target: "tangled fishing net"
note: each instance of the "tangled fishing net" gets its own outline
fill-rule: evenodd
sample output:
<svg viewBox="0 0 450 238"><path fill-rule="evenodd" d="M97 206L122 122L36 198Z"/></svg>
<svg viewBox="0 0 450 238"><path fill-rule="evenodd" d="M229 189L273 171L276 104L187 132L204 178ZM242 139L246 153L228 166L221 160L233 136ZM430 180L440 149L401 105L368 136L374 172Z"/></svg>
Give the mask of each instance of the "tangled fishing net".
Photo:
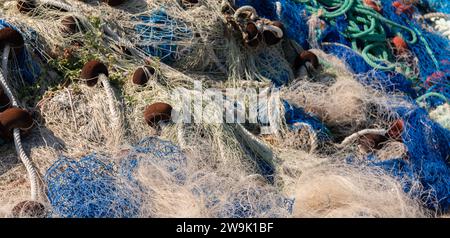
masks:
<svg viewBox="0 0 450 238"><path fill-rule="evenodd" d="M450 44L449 5L446 1L364 0L128 0L115 6L104 1L52 0L0 0L0 51L2 55L0 98L0 217L113 217L117 218L142 217L447 217L450 211Z"/></svg>

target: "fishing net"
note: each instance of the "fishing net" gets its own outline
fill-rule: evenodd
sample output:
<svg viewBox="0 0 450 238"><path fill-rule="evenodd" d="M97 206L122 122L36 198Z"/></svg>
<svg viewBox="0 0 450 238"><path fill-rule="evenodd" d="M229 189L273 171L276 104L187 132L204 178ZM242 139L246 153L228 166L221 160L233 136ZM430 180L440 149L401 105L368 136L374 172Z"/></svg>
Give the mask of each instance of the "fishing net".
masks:
<svg viewBox="0 0 450 238"><path fill-rule="evenodd" d="M188 173L187 157L172 143L154 138L146 138L139 145L123 152L117 158L118 163L107 162L107 157L95 154L85 156L76 161L63 157L50 167L46 174L45 179L48 185L48 196L53 212L52 216L71 217L127 217L144 216L157 217L198 216L231 217L286 217L289 212L289 202L284 200L282 196L278 194L274 188L257 179L247 179L237 184L231 182L229 178L206 173Z"/></svg>
<svg viewBox="0 0 450 238"><path fill-rule="evenodd" d="M123 132L119 130L111 130L111 113L107 104L104 103L105 93L103 89L99 87L92 88L85 85L77 85L48 95L41 100L38 105L42 116L46 123L46 126L52 130L57 136L64 139L66 145L74 151L82 152L88 150L94 150L98 148L104 148L104 146L120 144ZM120 101L115 103L120 105Z"/></svg>
<svg viewBox="0 0 450 238"><path fill-rule="evenodd" d="M423 187L419 195L426 203L429 208L445 213L449 208L449 198L450 194L449 177L449 167L448 165L450 140L448 130L444 128L429 118L426 111L415 106L403 106L396 108L400 116L405 122L406 127L402 137L408 151L408 156L405 158L394 158L388 161L377 163L396 176L402 178L402 177L409 178L409 182L405 183L405 190L415 190L411 187L415 180L419 181ZM419 141L417 138L423 138Z"/></svg>
<svg viewBox="0 0 450 238"><path fill-rule="evenodd" d="M450 52L448 39L423 29L420 24L412 19L406 14L397 14L396 10L391 1L383 1L383 15L391 20L401 24L406 24L418 34L418 42L414 44L410 44L409 46L417 58L420 70L420 81L421 79L423 84L425 79L437 72L448 72L448 59Z"/></svg>
<svg viewBox="0 0 450 238"><path fill-rule="evenodd" d="M48 196L53 209L58 216L65 217L129 217L136 216L139 210L139 204L131 190L129 190L113 175L111 166L102 162L95 155L92 155L81 158L78 162L74 161L70 161L66 158L60 158L57 163L50 168L45 177L48 187Z"/></svg>
<svg viewBox="0 0 450 238"><path fill-rule="evenodd" d="M51 166L44 177L48 186L48 197L56 216L69 217L135 217L140 215L144 192L141 189L140 185L134 176L134 171L140 163L152 163L167 171L172 174L175 180L179 181L183 181L187 175L181 171L185 168L186 159L176 146L168 142L159 140L154 138L149 138L144 140L137 146L127 152L120 163L115 165L104 156L93 154L83 157L79 160L75 161L65 157L60 158L57 162Z"/></svg>
<svg viewBox="0 0 450 238"><path fill-rule="evenodd" d="M427 213L419 207L418 203L402 193L402 188L400 183L381 171L374 170L338 162L326 162L322 161L321 164L316 165L304 170L294 185L295 205L293 211L293 216L298 217L410 217L419 217L423 216ZM288 166L288 168L293 169L297 167Z"/></svg>
<svg viewBox="0 0 450 238"><path fill-rule="evenodd" d="M299 44L306 49L310 48L309 47L308 40L309 29L307 23L309 14L306 11L304 6L300 4L296 4L294 1L288 0L274 1L276 0L265 0L261 1L251 0L239 0L234 2L238 8L246 5L250 5L254 7L260 15L269 19L274 20L278 20L282 22L285 27L287 36L291 39L295 40Z"/></svg>
<svg viewBox="0 0 450 238"><path fill-rule="evenodd" d="M25 37L25 50L11 54L10 77L16 79L13 84L14 93L33 115L36 125L23 140L24 149L44 177L41 183L46 189L37 200L49 210L48 217L402 217L443 217L449 210L449 162L448 99L449 95L448 40L434 30L429 18L420 16L432 10L445 12L446 4L427 0L413 6L414 14L392 6L394 1L376 1L383 10L379 12L361 1L247 0L226 1L204 0L191 4L176 0L131 0L113 7L99 1L66 0L42 3L27 13L19 12L15 1L2 1L0 27L11 26ZM9 217L15 205L29 198L30 184L11 143L5 139L0 148L0 217ZM270 96L268 105L258 105L254 111L262 114L254 121L246 120L241 123L225 123L224 107L236 114L246 114L252 103L249 97L234 102L229 88L260 92L279 90L279 94ZM108 67L111 90L103 82L89 88L80 76L82 66L93 59L101 61ZM192 119L186 123L173 120L150 125L143 118L147 106L158 102L170 104L173 113ZM143 85L133 82L135 70L150 67L152 73ZM399 120L404 126L400 138L392 138L389 133ZM400 36L407 46L401 53L393 40ZM202 112L189 111L200 98ZM221 101L213 101L208 92L217 92ZM116 123L111 108L115 109L120 123ZM304 54L314 59L305 63ZM351 3L346 11L341 5ZM256 28L256 38L249 37Z"/></svg>
<svg viewBox="0 0 450 238"><path fill-rule="evenodd" d="M34 83L38 80L41 70L40 66L37 61L33 58L28 49L27 44L23 49L14 50L12 56L13 56L10 64L10 68L8 71L11 77L17 78L12 85L14 88L19 89ZM6 27L10 27L21 32L27 32L26 30L22 31L17 28L13 25L9 24L6 20L0 19L0 30Z"/></svg>
<svg viewBox="0 0 450 238"><path fill-rule="evenodd" d="M138 45L147 53L150 55L158 57L164 62L173 62L178 60L183 53L191 44L193 34L187 24L168 15L164 9L160 9L153 12L147 16L145 15L137 16L136 21L141 22L135 26L136 31L140 36Z"/></svg>

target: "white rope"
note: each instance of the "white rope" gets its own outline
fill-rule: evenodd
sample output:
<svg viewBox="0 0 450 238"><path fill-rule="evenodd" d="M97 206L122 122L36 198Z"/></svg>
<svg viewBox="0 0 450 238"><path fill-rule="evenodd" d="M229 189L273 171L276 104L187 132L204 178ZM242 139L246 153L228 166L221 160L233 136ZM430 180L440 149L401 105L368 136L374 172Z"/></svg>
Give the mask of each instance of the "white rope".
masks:
<svg viewBox="0 0 450 238"><path fill-rule="evenodd" d="M343 148L348 145L355 141L357 139L363 136L368 134L385 135L387 134L387 130L383 129L364 129L364 130L357 132L345 138L343 142L340 144L336 146L339 148Z"/></svg>
<svg viewBox="0 0 450 238"><path fill-rule="evenodd" d="M439 18L437 19L433 19L435 26L434 28L448 38L450 38L450 20L449 20L445 18Z"/></svg>
<svg viewBox="0 0 450 238"><path fill-rule="evenodd" d="M31 200L37 200L38 198L39 185L38 182L38 176L34 166L32 162L28 157L25 152L22 145L20 135L20 129L16 128L13 131L14 142L17 153L22 162L25 166L30 180L31 192ZM7 82L6 78L8 74L8 58L10 51L9 44L4 47L2 62L2 72L0 75L0 82L5 92L12 103L13 107L18 107L17 101L13 95L11 90Z"/></svg>
<svg viewBox="0 0 450 238"><path fill-rule="evenodd" d="M2 61L2 69L3 73L1 75L1 81L3 89L7 96L10 100L13 106L17 106L18 104L6 80L8 73L8 62L10 50L10 46L8 45L7 44L4 48L3 52Z"/></svg>
<svg viewBox="0 0 450 238"><path fill-rule="evenodd" d="M113 89L112 88L107 76L103 74L99 74L99 78L103 85L108 99L109 109L111 114L111 118L113 125L114 129L122 129L120 121L120 117L117 109L116 108L116 103L115 105L116 100Z"/></svg>
<svg viewBox="0 0 450 238"><path fill-rule="evenodd" d="M423 18L427 19L436 18L442 18L449 19L450 17L449 15L444 13L437 12L435 13L430 13L423 15Z"/></svg>
<svg viewBox="0 0 450 238"><path fill-rule="evenodd" d="M279 19L281 19L282 9L283 11L282 6L280 1L278 1L275 3L276 7L276 12Z"/></svg>

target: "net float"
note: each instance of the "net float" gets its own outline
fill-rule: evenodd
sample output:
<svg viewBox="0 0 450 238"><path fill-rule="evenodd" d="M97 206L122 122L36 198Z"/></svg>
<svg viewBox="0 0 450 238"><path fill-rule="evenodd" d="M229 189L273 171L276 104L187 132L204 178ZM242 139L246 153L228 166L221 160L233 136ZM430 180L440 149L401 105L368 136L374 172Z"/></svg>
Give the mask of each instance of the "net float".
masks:
<svg viewBox="0 0 450 238"><path fill-rule="evenodd" d="M16 30L10 27L6 27L0 30L0 47L3 48L7 45L8 45L12 48L22 48L24 45L24 40L21 34Z"/></svg>
<svg viewBox="0 0 450 238"><path fill-rule="evenodd" d="M147 107L144 112L144 118L148 125L152 127L155 127L159 122L163 121L167 121L171 119L172 107L172 106L166 103L158 102L153 104L152 104Z"/></svg>
<svg viewBox="0 0 450 238"><path fill-rule="evenodd" d="M0 136L4 139L8 140L12 139L13 135L13 129L19 129L23 132L27 132L30 128L31 129L34 123L31 114L27 111L21 108L13 107L14 108L9 108L0 114Z"/></svg>
<svg viewBox="0 0 450 238"><path fill-rule="evenodd" d="M313 53L309 51L304 51L300 53L295 60L293 67L296 72L302 65L303 67L306 63L310 63L315 69L318 69L320 66L319 60L317 56Z"/></svg>
<svg viewBox="0 0 450 238"><path fill-rule="evenodd" d="M149 80L151 76L155 74L155 70L153 67L149 66L144 66L140 67L134 72L132 82L137 85L144 86Z"/></svg>
<svg viewBox="0 0 450 238"><path fill-rule="evenodd" d="M12 216L16 218L25 218L23 217L30 218L44 218L46 215L46 211L45 207L42 203L35 201L23 201L19 203L12 209Z"/></svg>
<svg viewBox="0 0 450 238"><path fill-rule="evenodd" d="M254 47L258 46L261 39L261 36L259 30L257 26L254 22L248 22L246 26L244 34L243 32L245 44L249 46Z"/></svg>
<svg viewBox="0 0 450 238"><path fill-rule="evenodd" d="M403 54L407 52L408 50L408 46L407 44L401 36L395 36L392 40L392 42L394 46L395 49L397 50L398 54Z"/></svg>
<svg viewBox="0 0 450 238"><path fill-rule="evenodd" d="M284 27L282 23L278 21L276 21L272 23L273 24L263 26L263 38L267 45L274 45L280 42L282 39L284 35Z"/></svg>
<svg viewBox="0 0 450 238"><path fill-rule="evenodd" d="M104 76L108 77L108 70L106 66L106 65L99 61L95 60L90 60L92 61L87 62L82 69L80 77L82 78L80 79L86 80L86 84L91 87L95 86L97 84L99 76L102 75L106 75Z"/></svg>
<svg viewBox="0 0 450 238"><path fill-rule="evenodd" d="M402 137L401 137L404 130L404 124L403 120L399 119L395 121L394 122L388 131L387 134L389 137L390 138L397 141L402 141Z"/></svg>
<svg viewBox="0 0 450 238"><path fill-rule="evenodd" d="M373 0L364 0L364 4L369 7L378 12L381 13L382 10L381 6L380 6Z"/></svg>

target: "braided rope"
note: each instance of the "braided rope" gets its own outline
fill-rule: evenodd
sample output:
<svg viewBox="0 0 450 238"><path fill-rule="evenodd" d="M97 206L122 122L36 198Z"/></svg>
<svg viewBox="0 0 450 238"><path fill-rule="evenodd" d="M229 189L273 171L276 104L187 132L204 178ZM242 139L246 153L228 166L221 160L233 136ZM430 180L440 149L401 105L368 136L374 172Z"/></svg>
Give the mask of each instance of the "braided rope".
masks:
<svg viewBox="0 0 450 238"><path fill-rule="evenodd" d="M115 104L116 100L113 89L112 88L107 76L103 74L99 74L99 78L103 85L108 99L109 111L110 109L112 124L113 122L113 128L116 129L121 130L122 126L120 116Z"/></svg>
<svg viewBox="0 0 450 238"><path fill-rule="evenodd" d="M20 129L16 128L13 131L14 142L17 153L22 162L25 166L30 180L31 192L31 200L37 200L39 195L38 193L39 189L38 179L38 175L32 162L25 152L22 145L20 134ZM7 82L6 78L8 74L8 61L10 50L10 48L7 44L4 48L2 60L2 72L0 75L0 82L5 92L12 103L13 107L18 107L18 103L11 90Z"/></svg>

